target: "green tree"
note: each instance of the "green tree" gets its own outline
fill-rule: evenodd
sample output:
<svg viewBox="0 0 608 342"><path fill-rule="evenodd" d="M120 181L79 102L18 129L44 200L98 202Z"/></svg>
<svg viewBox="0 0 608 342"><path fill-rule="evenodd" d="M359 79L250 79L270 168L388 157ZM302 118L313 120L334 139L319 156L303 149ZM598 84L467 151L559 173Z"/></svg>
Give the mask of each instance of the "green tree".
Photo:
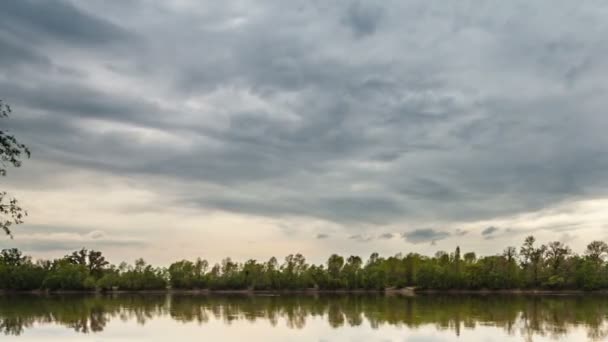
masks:
<svg viewBox="0 0 608 342"><path fill-rule="evenodd" d="M328 259L327 264L328 282L327 286L331 289L343 288L344 283L341 277L344 264L344 258L336 254L332 254Z"/></svg>
<svg viewBox="0 0 608 342"><path fill-rule="evenodd" d="M532 236L528 236L525 240L523 245L520 250L520 256L522 259L522 265L527 275L527 283L529 286L536 287L540 285L540 277L544 260L544 256L546 251L546 246L542 245L537 248L534 245L536 239Z"/></svg>
<svg viewBox="0 0 608 342"><path fill-rule="evenodd" d="M471 264L475 262L477 258L475 253L473 252L468 252L464 254L463 258L466 264Z"/></svg>
<svg viewBox="0 0 608 342"><path fill-rule="evenodd" d="M563 242L555 241L548 244L546 251L546 260L548 264L551 269L553 275L557 274L560 268L564 263L566 259L571 253L571 249L563 244Z"/></svg>
<svg viewBox="0 0 608 342"><path fill-rule="evenodd" d="M597 263L601 263L606 255L608 255L608 246L605 242L596 240L592 242L587 245L585 253L589 259Z"/></svg>
<svg viewBox="0 0 608 342"><path fill-rule="evenodd" d="M75 251L65 257L66 260L72 264L85 266L89 271L89 273L97 279L101 277L105 268L109 263L102 254L102 252L91 250L90 251L84 248L80 249L82 250Z"/></svg>
<svg viewBox="0 0 608 342"><path fill-rule="evenodd" d="M150 266L142 259L136 260L134 265L122 263L118 266L110 265L100 252L82 249L57 260L39 260L35 262L16 249L7 249L0 252L0 289L11 290L45 289L56 290L88 290L96 287L103 290L134 290L165 289L169 283L175 289L209 289L218 290L241 289L270 290L295 290L313 287L328 290L352 290L356 289L383 290L393 287L413 286L424 289L506 289L533 287L552 289L580 289L587 290L608 289L608 265L605 259L608 254L606 244L598 240L589 244L583 256L576 255L562 242L553 242L536 248L534 237L527 237L518 254L514 247L508 247L500 254L476 257L474 253L465 253L462 257L460 247L450 254L440 250L432 257L411 253L404 257L401 253L384 259L374 252L363 266L362 258L353 255L346 259L336 254L330 256L325 265L308 265L302 254L289 254L280 267L275 257L262 264L252 259L242 263L226 258L208 270L208 262L199 258L195 262L184 260L172 263L168 269Z"/></svg>
<svg viewBox="0 0 608 342"><path fill-rule="evenodd" d="M350 289L356 289L361 287L361 281L362 259L357 256L350 256L347 260L343 268L343 275L345 279L346 283L346 287Z"/></svg>
<svg viewBox="0 0 608 342"><path fill-rule="evenodd" d="M190 289L195 287L195 266L192 262L185 260L173 263L169 266L168 271L170 278L170 283L173 288L180 289Z"/></svg>
<svg viewBox="0 0 608 342"><path fill-rule="evenodd" d="M520 274L519 269L517 263L517 259L518 255L515 247L509 246L504 249L502 256L504 260L505 266L506 278L506 282L505 287L510 288L515 288L520 286Z"/></svg>
<svg viewBox="0 0 608 342"><path fill-rule="evenodd" d="M567 260L572 253L569 247L558 241L555 241L548 244L545 254L549 273L545 285L551 288L564 288L568 281L569 275L566 269L568 265Z"/></svg>

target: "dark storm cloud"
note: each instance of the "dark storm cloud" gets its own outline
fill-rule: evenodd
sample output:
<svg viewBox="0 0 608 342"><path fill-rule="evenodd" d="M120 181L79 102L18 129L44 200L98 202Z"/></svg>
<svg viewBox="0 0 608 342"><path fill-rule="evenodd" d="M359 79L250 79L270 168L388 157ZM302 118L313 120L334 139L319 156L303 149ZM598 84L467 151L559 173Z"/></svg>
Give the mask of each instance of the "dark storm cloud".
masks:
<svg viewBox="0 0 608 342"><path fill-rule="evenodd" d="M493 2L473 13L464 3L452 6L424 1L371 3L360 1L237 4L214 2L168 3L131 1L120 6L102 1L80 2L5 1L0 3L0 66L0 96L17 110L9 124L32 148L35 158L110 175L128 176L166 193L169 204L273 217L295 216L321 218L358 230L407 220L441 222L482 220L545 208L569 200L605 196L608 188L608 141L604 132L608 119L604 114L606 85L600 76L608 70L608 62L599 58L608 48L601 11L606 4L572 4L568 2ZM424 229L403 234L409 242L433 241L466 233ZM31 171L43 176L48 170Z"/></svg>
<svg viewBox="0 0 608 342"><path fill-rule="evenodd" d="M15 82L0 82L0 86L6 89L5 96L12 99L14 103L42 111L47 111L67 117L63 120L74 118L81 119L97 119L109 121L130 123L149 127L158 126L162 124L159 120L161 110L143 100L129 98L117 94L113 94L98 90L88 88L73 82L64 82L48 83L42 86L22 86Z"/></svg>
<svg viewBox="0 0 608 342"><path fill-rule="evenodd" d="M26 66L30 68L41 69L42 67L46 68L51 65L50 59L31 48L20 44L17 42L1 35L0 36L0 51L3 51L0 55L0 66L7 67L16 67L22 65Z"/></svg>
<svg viewBox="0 0 608 342"><path fill-rule="evenodd" d="M23 40L29 40L35 42L42 42L50 38L72 44L84 45L106 43L117 40L125 39L128 35L124 30L106 20L87 13L79 9L67 1L58 0L50 1L20 0L7 0L0 2L0 28L5 32L11 33Z"/></svg>
<svg viewBox="0 0 608 342"><path fill-rule="evenodd" d="M448 232L444 231L439 231L432 229L417 229L412 231L403 233L401 234L404 239L409 242L414 244L423 243L432 243L446 238L452 235Z"/></svg>

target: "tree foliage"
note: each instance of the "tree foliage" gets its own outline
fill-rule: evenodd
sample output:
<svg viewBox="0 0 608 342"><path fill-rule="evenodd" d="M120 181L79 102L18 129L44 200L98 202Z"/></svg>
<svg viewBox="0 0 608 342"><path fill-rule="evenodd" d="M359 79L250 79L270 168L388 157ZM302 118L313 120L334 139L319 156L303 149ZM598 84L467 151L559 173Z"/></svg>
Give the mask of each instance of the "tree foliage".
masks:
<svg viewBox="0 0 608 342"><path fill-rule="evenodd" d="M302 254L289 254L281 264L274 257L265 262L259 262L253 259L240 263L228 258L211 266L208 261L200 259L194 261L182 260L173 263L167 268L155 267L138 258L133 265L122 263L118 266L110 264L100 252L82 249L55 260L39 260L35 262L15 249L3 250L0 254L0 289L11 290L47 289L52 290L161 290L170 287L174 289L247 290L301 290L305 289L334 290L383 290L389 288L415 287L422 289L466 289L470 290L487 289L578 289L587 290L608 289L608 264L605 259L608 254L608 245L601 241L591 241L583 255L574 254L569 247L560 242L537 246L534 237L527 237L518 254L516 247L507 247L501 254L477 257L472 251L462 254L458 246L452 254L441 250L431 257L414 253L400 254L386 258L374 253L364 262L359 256L344 257L333 253L323 265L308 264Z"/></svg>
<svg viewBox="0 0 608 342"><path fill-rule="evenodd" d="M25 145L21 143L12 135L0 128L0 176L7 176L7 167L21 167L23 157L30 158L30 151ZM4 191L0 191L0 228L8 235L12 237L11 230L11 226L23 223L23 219L28 213L21 208L17 200L9 195ZM11 108L0 100L0 119L8 118L11 113Z"/></svg>

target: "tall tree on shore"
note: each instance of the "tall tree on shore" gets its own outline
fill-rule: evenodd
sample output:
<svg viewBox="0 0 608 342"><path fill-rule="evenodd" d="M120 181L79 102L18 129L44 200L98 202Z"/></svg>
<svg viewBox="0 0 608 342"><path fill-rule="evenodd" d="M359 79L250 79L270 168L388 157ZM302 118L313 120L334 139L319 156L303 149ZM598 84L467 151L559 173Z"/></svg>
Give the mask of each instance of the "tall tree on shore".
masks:
<svg viewBox="0 0 608 342"><path fill-rule="evenodd" d="M12 135L0 127L0 176L6 176L8 167L21 167L23 157L30 158L30 151L25 145L21 143ZM25 210L21 208L17 200L9 195L6 191L0 190L0 229L12 238L11 226L23 223L23 218L28 214ZM8 118L11 113L11 108L0 99L0 119Z"/></svg>
<svg viewBox="0 0 608 342"><path fill-rule="evenodd" d="M608 244L602 241L594 241L590 243L589 243L585 252L585 253L589 259L593 261L598 263L602 261L604 257L608 254Z"/></svg>
<svg viewBox="0 0 608 342"><path fill-rule="evenodd" d="M541 283L539 278L544 258L547 248L544 244L539 247L537 249L534 245L536 239L532 236L528 236L525 240L523 245L520 250L520 255L522 259L522 265L524 269L528 274L528 281L530 285L537 286Z"/></svg>

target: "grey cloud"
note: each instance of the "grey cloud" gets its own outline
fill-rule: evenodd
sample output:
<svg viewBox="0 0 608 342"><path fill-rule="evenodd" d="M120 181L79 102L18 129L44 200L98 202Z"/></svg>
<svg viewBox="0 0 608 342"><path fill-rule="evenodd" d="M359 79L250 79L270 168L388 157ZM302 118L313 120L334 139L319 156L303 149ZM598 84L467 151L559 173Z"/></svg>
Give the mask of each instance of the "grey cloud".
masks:
<svg viewBox="0 0 608 342"><path fill-rule="evenodd" d="M444 199L442 200L459 199L465 195L452 187L442 184L438 181L432 179L420 178L411 181L400 189L400 192L408 196L414 197L418 197L422 199L428 199L435 200Z"/></svg>
<svg viewBox="0 0 608 342"><path fill-rule="evenodd" d="M499 228L492 226L485 228L481 233L482 235L487 236L487 235L491 235L500 230Z"/></svg>
<svg viewBox="0 0 608 342"><path fill-rule="evenodd" d="M460 229L456 229L454 233L455 236L463 236L468 234L469 232L470 231Z"/></svg>
<svg viewBox="0 0 608 342"><path fill-rule="evenodd" d="M556 224L538 227L541 229L543 229L556 232L564 232L565 235L568 231L571 231L579 229L583 224L583 222L571 222L573 223Z"/></svg>
<svg viewBox="0 0 608 342"><path fill-rule="evenodd" d="M226 193L223 198L218 197L212 198L195 198L193 202L204 206L224 210L252 214L261 214L271 216L312 216L338 222L383 224L388 222L391 218L401 215L404 209L391 199L378 198L371 195L367 197L360 196L319 198L311 194L309 198L268 198L263 202L255 198L247 199L236 196L232 197Z"/></svg>
<svg viewBox="0 0 608 342"><path fill-rule="evenodd" d="M370 236L362 234L356 234L348 237L350 240L354 240L358 242L368 242L373 240L373 236Z"/></svg>
<svg viewBox="0 0 608 342"><path fill-rule="evenodd" d="M316 239L326 239L330 237L330 235L328 234L320 233L315 236Z"/></svg>
<svg viewBox="0 0 608 342"><path fill-rule="evenodd" d="M369 2L356 0L348 8L345 20L346 24L352 29L355 35L361 37L373 34L376 30L379 23L382 17L383 13L382 9L375 4Z"/></svg>
<svg viewBox="0 0 608 342"><path fill-rule="evenodd" d="M29 0L8 0L0 2L0 27L9 32L21 38L37 42L43 41L43 37L50 37L66 42L86 45L111 42L111 41L124 39L127 35L126 31L106 20L84 12L67 1L42 2Z"/></svg>
<svg viewBox="0 0 608 342"><path fill-rule="evenodd" d="M104 250L111 248L134 248L147 246L147 240L130 236L124 232L114 232L110 233L100 230L92 230L85 227L69 226L39 225L27 224L27 223L14 230L14 239L10 240L10 247L18 248L25 252L60 252L64 253L82 248Z"/></svg>
<svg viewBox="0 0 608 342"><path fill-rule="evenodd" d="M13 245L26 253L31 252L63 252L77 250L83 248L100 250L105 248L128 247L142 247L147 245L144 241L132 241L110 240L73 241L64 241L60 240L54 241L44 239L40 240L34 240L20 240Z"/></svg>
<svg viewBox="0 0 608 342"><path fill-rule="evenodd" d="M159 108L145 101L122 96L97 89L91 89L73 81L63 82L56 82L52 81L40 86L23 86L17 82L6 82L0 81L0 85L7 88L5 95L12 99L15 104L50 113L54 116L59 115L65 116L64 120L75 119L96 119L121 123L128 123L145 127L158 127L162 125L161 112ZM163 122L168 126L169 122Z"/></svg>
<svg viewBox="0 0 608 342"><path fill-rule="evenodd" d="M437 241L447 238L451 235L449 232L443 231L439 231L432 229L417 229L412 231L403 233L401 234L404 239L409 242L414 244L425 243L433 243L433 244Z"/></svg>
<svg viewBox="0 0 608 342"><path fill-rule="evenodd" d="M24 46L15 41L0 35L0 51L3 51L0 55L0 65L5 67L24 66L37 69L50 67L51 63L49 58L39 53L30 47Z"/></svg>
<svg viewBox="0 0 608 342"><path fill-rule="evenodd" d="M488 227L483 230L482 229L481 235L486 239L490 239L494 237L495 233L496 233L501 230L497 227L491 226L489 227Z"/></svg>
<svg viewBox="0 0 608 342"><path fill-rule="evenodd" d="M132 238L117 236L106 236L98 231L94 231L87 233L74 233L57 231L53 233L35 234L33 235L21 234L11 241L11 245L26 252L47 252L56 251L65 252L82 248L93 249L116 248L141 247L146 245L146 241Z"/></svg>
<svg viewBox="0 0 608 342"><path fill-rule="evenodd" d="M395 235L392 233L383 233L378 236L379 239L392 239Z"/></svg>

